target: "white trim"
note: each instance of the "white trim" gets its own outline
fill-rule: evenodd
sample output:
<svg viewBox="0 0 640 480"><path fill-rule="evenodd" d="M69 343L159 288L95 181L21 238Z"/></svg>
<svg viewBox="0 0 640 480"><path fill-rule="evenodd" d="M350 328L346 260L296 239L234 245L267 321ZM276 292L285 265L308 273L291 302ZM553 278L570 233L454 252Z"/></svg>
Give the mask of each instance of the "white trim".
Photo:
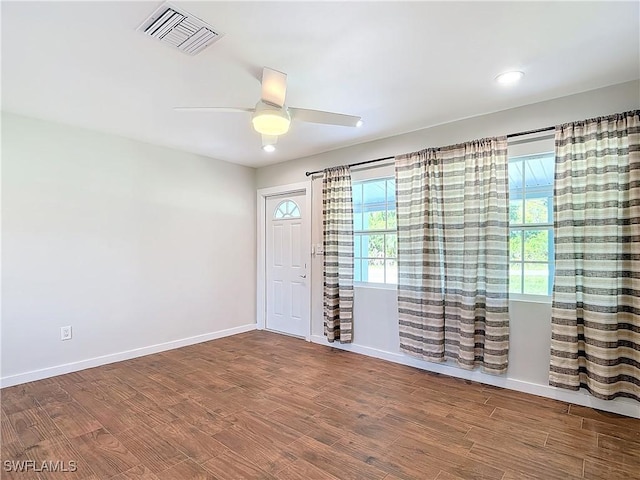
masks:
<svg viewBox="0 0 640 480"><path fill-rule="evenodd" d="M354 281L354 288L363 289L386 290L397 290L397 284L387 283L380 283L366 282Z"/></svg>
<svg viewBox="0 0 640 480"><path fill-rule="evenodd" d="M533 303L552 304L552 295L539 295L527 294L513 293L509 293L509 300L511 301Z"/></svg>
<svg viewBox="0 0 640 480"><path fill-rule="evenodd" d="M488 375L476 370L465 370L452 365L427 362L404 354L385 351L355 344L349 344L329 343L324 336L312 335L311 341L315 343L400 364L417 368L423 370L469 380L535 395L593 408L640 419L640 407L637 402L625 399L619 399L608 401L597 399L583 390L575 392L561 389L547 385L536 384L503 376Z"/></svg>
<svg viewBox="0 0 640 480"><path fill-rule="evenodd" d="M351 169L351 174L352 182L362 182L390 178L395 178L395 160L391 160L387 162L371 165L367 165L362 168L355 167Z"/></svg>
<svg viewBox="0 0 640 480"><path fill-rule="evenodd" d="M216 339L255 330L256 326L254 323L241 326L171 341L159 344L134 349L87 359L79 361L46 368L0 378L0 386L2 388L47 378L130 359L161 352Z"/></svg>
<svg viewBox="0 0 640 480"><path fill-rule="evenodd" d="M553 131L547 132L518 137L515 139L508 139L508 157L511 158L550 153L554 153L555 146L554 141L555 136Z"/></svg>
<svg viewBox="0 0 640 480"><path fill-rule="evenodd" d="M307 181L273 187L258 189L256 198L257 204L257 246L256 321L257 329L261 330L266 328L266 260L265 256L266 246L266 201L268 197L303 192L305 196L305 211L306 237L309 241L307 255L308 274L306 283L308 302L307 306L309 323L308 332L305 336L306 341L310 341L311 333L311 286L312 270L311 253L312 191L311 179Z"/></svg>

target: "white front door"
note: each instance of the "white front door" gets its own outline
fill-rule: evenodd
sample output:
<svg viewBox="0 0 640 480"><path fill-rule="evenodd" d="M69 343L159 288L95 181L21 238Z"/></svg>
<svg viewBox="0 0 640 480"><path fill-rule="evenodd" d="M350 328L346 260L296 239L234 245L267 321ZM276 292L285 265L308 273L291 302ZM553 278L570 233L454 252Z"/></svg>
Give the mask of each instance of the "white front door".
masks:
<svg viewBox="0 0 640 480"><path fill-rule="evenodd" d="M309 221L307 217L305 192L275 196L266 198L266 311L266 329L298 336L306 336L309 332L309 303L307 283L309 281L310 243L305 222Z"/></svg>

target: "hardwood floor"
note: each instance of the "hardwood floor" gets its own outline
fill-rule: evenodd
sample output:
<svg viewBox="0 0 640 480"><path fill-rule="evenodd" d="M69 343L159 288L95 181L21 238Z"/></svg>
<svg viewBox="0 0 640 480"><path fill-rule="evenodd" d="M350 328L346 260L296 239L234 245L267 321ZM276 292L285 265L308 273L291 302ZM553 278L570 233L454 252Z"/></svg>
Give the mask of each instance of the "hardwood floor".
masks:
<svg viewBox="0 0 640 480"><path fill-rule="evenodd" d="M331 479L440 480L481 479L509 480L640 479L640 420L425 372L267 332L256 331L184 348L8 388L1 390L2 479L168 479L240 479L327 480ZM75 461L76 471L63 473L45 470L56 462L68 469ZM6 471L21 461L31 461L29 472Z"/></svg>

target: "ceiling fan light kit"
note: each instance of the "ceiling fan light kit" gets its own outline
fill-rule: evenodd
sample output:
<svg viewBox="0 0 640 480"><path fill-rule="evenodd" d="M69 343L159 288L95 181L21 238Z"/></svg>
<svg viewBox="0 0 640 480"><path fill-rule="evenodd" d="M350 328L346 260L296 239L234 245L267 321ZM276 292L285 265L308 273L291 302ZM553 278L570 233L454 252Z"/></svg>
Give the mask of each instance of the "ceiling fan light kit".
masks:
<svg viewBox="0 0 640 480"><path fill-rule="evenodd" d="M261 134L271 136L277 136L282 135L288 132L290 126L291 118L285 106L279 107L268 104L260 100L256 105L254 113L252 117L252 123L255 130Z"/></svg>

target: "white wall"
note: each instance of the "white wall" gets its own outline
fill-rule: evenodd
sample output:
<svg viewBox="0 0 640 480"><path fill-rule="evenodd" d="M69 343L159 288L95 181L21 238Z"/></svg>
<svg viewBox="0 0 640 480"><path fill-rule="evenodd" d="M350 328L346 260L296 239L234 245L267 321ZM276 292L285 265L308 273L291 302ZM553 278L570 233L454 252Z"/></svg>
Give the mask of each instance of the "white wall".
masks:
<svg viewBox="0 0 640 480"><path fill-rule="evenodd" d="M469 372L449 364L428 363L403 354L399 349L399 340L396 295L395 289L356 287L354 297L354 344L346 346L337 344L333 346L430 370L611 411L640 418L640 407L637 402L624 399L601 401L583 392L574 392L548 387L548 368L550 355L551 307L549 303L510 301L511 341L508 373L504 376L485 375L478 371ZM262 188L298 182L306 178L305 172L342 164L395 155L428 147L442 146L484 137L522 131L640 108L640 82L635 81L550 101L456 122L259 169L257 173L257 187ZM312 262L312 341L328 345L323 336L322 299L322 257L315 257ZM321 197L321 181L316 178L313 183L312 243L322 242Z"/></svg>
<svg viewBox="0 0 640 480"><path fill-rule="evenodd" d="M2 113L2 274L1 377L5 386L255 328L255 170L207 158L100 133ZM73 340L60 341L60 326L73 326Z"/></svg>

